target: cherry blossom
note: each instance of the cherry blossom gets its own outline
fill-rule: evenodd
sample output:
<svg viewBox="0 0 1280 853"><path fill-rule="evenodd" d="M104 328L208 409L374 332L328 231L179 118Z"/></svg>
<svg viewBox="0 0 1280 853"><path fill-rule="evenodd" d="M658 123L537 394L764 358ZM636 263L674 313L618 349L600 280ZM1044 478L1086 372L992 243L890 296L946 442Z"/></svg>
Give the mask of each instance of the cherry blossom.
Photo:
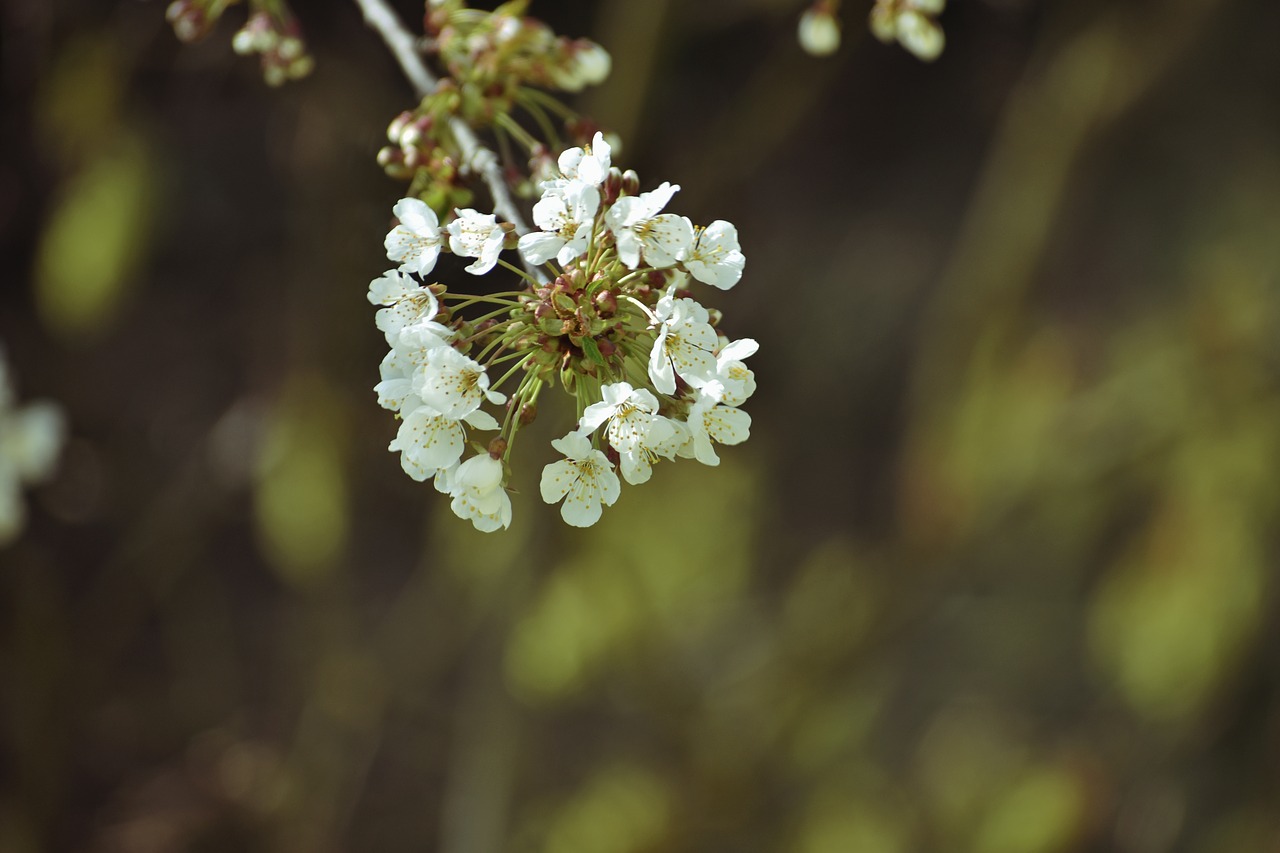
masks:
<svg viewBox="0 0 1280 853"><path fill-rule="evenodd" d="M485 400L497 404L505 402L505 395L489 389L489 379L482 365L450 347L440 347L427 352L427 363L415 373L413 379L414 390L424 402L445 417L461 419L477 409Z"/></svg>
<svg viewBox="0 0 1280 853"><path fill-rule="evenodd" d="M560 512L564 521L571 526L586 527L593 525L602 513L602 504L613 505L619 496L621 486L617 476L604 453L591 447L589 439L578 433L572 433L551 442L553 448L565 455L565 459L549 464L544 468L540 485L541 496L548 505L564 499Z"/></svg>
<svg viewBox="0 0 1280 853"><path fill-rule="evenodd" d="M425 277L434 267L442 246L442 236L438 218L433 210L421 200L413 198L403 198L393 208L393 213L400 223L386 235L384 243L389 259L398 263L400 270Z"/></svg>
<svg viewBox="0 0 1280 853"><path fill-rule="evenodd" d="M481 214L476 210L468 208L456 210L457 218L448 225L450 250L458 256L478 258L475 262L464 268L468 272L477 275L487 274L496 264L505 239L505 232L497 223L495 214Z"/></svg>
<svg viewBox="0 0 1280 853"><path fill-rule="evenodd" d="M665 182L654 190L637 196L628 196L618 199L606 214L606 221L616 240L618 256L628 268L635 269L640 266L642 254L646 265L659 269L673 266L689 248L693 240L693 228L688 219L675 214L659 214L680 186Z"/></svg>
<svg viewBox="0 0 1280 853"><path fill-rule="evenodd" d="M694 234L693 243L681 259L684 267L694 278L722 290L728 290L740 280L745 266L745 258L740 249L736 227L725 220L716 220L704 229L692 227Z"/></svg>

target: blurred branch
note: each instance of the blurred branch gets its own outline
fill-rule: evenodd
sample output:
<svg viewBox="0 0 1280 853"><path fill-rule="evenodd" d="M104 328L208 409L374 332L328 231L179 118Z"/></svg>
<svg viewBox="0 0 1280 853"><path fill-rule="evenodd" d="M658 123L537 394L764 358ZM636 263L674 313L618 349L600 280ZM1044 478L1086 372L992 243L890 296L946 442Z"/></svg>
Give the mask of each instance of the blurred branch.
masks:
<svg viewBox="0 0 1280 853"><path fill-rule="evenodd" d="M383 0L354 0L363 12L366 23L376 30L390 49L419 96L425 97L436 88L438 81L422 60L416 39L404 26L392 8ZM495 213L514 225L517 233L523 235L530 230L512 196L504 178L498 157L493 151L482 145L472 129L461 117L450 118L449 126L460 148L463 162L481 176L492 196ZM539 275L534 269L529 269L531 274Z"/></svg>

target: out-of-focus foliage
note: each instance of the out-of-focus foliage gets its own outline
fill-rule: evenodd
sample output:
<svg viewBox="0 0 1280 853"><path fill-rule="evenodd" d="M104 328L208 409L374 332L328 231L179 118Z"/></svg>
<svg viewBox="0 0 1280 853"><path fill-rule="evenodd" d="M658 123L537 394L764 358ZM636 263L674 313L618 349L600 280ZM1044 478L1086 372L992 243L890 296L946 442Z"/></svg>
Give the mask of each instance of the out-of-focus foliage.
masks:
<svg viewBox="0 0 1280 853"><path fill-rule="evenodd" d="M176 49L157 4L13 1L5 10L6 116L0 197L8 287L0 289L0 333L25 393L64 403L72 435L57 480L32 492L28 534L0 555L0 850L177 851L639 851L1265 853L1280 846L1280 662L1275 641L1280 524L1280 128L1274 43L1280 8L1250 0L1132 4L1047 0L947 4L947 51L931 66L869 38L847 1L841 50L817 62L795 44L796 3L536 2L530 8L558 30L587 33L614 53L614 77L582 105L627 142L617 161L677 180L690 217L738 222L754 288L731 293L735 334L761 340L751 445L726 449L716 470L661 466L586 532L567 530L535 494L517 494L513 529L487 537L455 523L430 486L409 482L385 447L395 433L369 395L382 338L368 324L367 281L378 272L394 191L372 158L410 91L349 1L301 8L318 66L308 79L271 93L215 39ZM547 407L520 441L545 442L568 430L573 413Z"/></svg>

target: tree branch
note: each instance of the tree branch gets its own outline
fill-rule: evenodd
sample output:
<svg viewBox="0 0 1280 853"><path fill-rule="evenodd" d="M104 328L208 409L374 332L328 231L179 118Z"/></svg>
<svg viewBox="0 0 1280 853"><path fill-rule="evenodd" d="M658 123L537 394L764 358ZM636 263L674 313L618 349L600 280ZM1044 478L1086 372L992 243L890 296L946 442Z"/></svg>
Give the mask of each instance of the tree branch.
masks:
<svg viewBox="0 0 1280 853"><path fill-rule="evenodd" d="M507 186L498 157L493 151L482 145L472 129L461 117L450 118L449 127L460 148L463 166L480 175L490 192L496 214L515 226L516 234L523 235L530 231ZM377 31L393 54L419 96L426 96L436 88L438 81L424 63L417 47L417 42L385 0L354 0L363 12L366 23Z"/></svg>

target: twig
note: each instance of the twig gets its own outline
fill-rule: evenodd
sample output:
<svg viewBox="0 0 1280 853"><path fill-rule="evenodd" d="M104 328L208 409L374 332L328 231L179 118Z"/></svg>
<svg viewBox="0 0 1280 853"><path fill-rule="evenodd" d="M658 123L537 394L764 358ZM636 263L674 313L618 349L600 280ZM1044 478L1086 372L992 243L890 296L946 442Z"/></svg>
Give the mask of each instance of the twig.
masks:
<svg viewBox="0 0 1280 853"><path fill-rule="evenodd" d="M419 96L426 96L436 89L438 81L421 59L417 46L417 40L404 26L393 9L383 0L354 0L363 12L366 23L377 31L391 51ZM471 127L461 118L453 116L448 125L460 148L463 164L480 175L490 192L496 214L515 226L516 234L523 235L530 231L507 186L497 155L481 144ZM530 269L531 274L538 275L537 271Z"/></svg>

